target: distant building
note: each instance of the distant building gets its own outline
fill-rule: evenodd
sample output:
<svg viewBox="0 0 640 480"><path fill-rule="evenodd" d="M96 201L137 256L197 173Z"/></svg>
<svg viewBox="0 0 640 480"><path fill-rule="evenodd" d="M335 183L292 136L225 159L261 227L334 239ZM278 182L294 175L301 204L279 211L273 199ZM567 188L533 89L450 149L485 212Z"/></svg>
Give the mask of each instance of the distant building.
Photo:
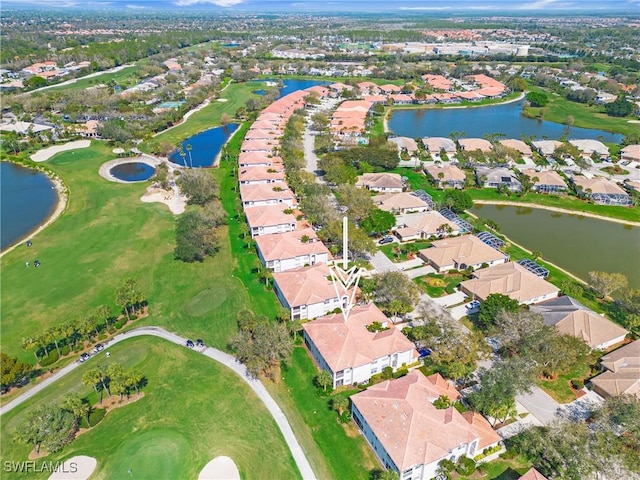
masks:
<svg viewBox="0 0 640 480"><path fill-rule="evenodd" d="M356 186L364 188L374 192L391 193L399 193L403 191L403 182L401 176L398 174L382 172L383 173L365 173L357 177Z"/></svg>
<svg viewBox="0 0 640 480"><path fill-rule="evenodd" d="M631 206L633 203L632 199L625 190L618 186L615 182L599 177L589 179L575 175L572 179L575 184L579 194L589 197L594 203L604 205L627 206Z"/></svg>
<svg viewBox="0 0 640 480"><path fill-rule="evenodd" d="M252 237L262 235L292 231L296 229L296 218L293 214L285 213L286 207L278 205L271 206L260 206L246 209L245 213Z"/></svg>
<svg viewBox="0 0 640 480"><path fill-rule="evenodd" d="M531 170L523 170L522 173L531 179L534 183L533 190L539 193L565 193L568 189L568 188L562 177L556 172L552 170L545 170L541 171Z"/></svg>
<svg viewBox="0 0 640 480"><path fill-rule="evenodd" d="M439 188L455 188L460 189L464 188L466 181L466 175L464 171L453 165L446 164L442 165L428 165L424 168L425 172L429 175L435 185Z"/></svg>
<svg viewBox="0 0 640 480"><path fill-rule="evenodd" d="M403 242L413 240L434 238L442 238L460 234L460 227L456 224L446 218L437 211L432 210L416 214L411 215L412 218L404 220L401 225L397 225L394 231L395 235Z"/></svg>
<svg viewBox="0 0 640 480"><path fill-rule="evenodd" d="M511 191L521 191L521 183L514 172L508 169L504 168L476 167L475 172L476 180L479 185L486 188L497 188L502 185L506 186Z"/></svg>
<svg viewBox="0 0 640 480"><path fill-rule="evenodd" d="M401 193L387 193L373 197L374 203L382 210L397 214L401 214L413 212L423 212L430 209L429 204L425 201L407 192L403 192Z"/></svg>

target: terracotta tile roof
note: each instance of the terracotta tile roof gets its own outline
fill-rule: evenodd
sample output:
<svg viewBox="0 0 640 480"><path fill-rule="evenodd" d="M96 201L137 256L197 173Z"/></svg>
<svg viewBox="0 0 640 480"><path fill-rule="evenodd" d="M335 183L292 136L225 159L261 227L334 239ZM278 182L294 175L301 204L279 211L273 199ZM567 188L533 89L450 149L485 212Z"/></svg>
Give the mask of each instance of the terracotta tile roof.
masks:
<svg viewBox="0 0 640 480"><path fill-rule="evenodd" d="M394 137L389 139L389 141L396 144L399 149L405 148L409 154L417 153L420 150L415 140L409 137Z"/></svg>
<svg viewBox="0 0 640 480"><path fill-rule="evenodd" d="M306 228L290 232L258 236L256 239L257 246L263 258L267 261L281 260L293 258L300 256L316 254L327 254L329 259L331 256L326 246L318 238L315 231L311 228ZM310 239L305 243L300 240L305 236Z"/></svg>
<svg viewBox="0 0 640 480"><path fill-rule="evenodd" d="M570 313L557 323L556 326L561 333L571 335L581 339L592 348L596 348L600 345L625 336L629 332L623 328L604 317L592 311L580 309Z"/></svg>
<svg viewBox="0 0 640 480"><path fill-rule="evenodd" d="M444 137L426 137L421 140L430 153L439 153L443 150L448 153L456 153L456 147L455 143L451 139Z"/></svg>
<svg viewBox="0 0 640 480"><path fill-rule="evenodd" d="M469 444L480 438L480 433L453 407L442 410L436 409L431 402L434 398L434 386L420 371L414 370L404 377L374 385L350 398L395 464L401 472L416 465L429 464L449 456L451 451L464 444Z"/></svg>
<svg viewBox="0 0 640 480"><path fill-rule="evenodd" d="M532 466L532 468L519 478L519 480L548 480L548 479L534 468Z"/></svg>
<svg viewBox="0 0 640 480"><path fill-rule="evenodd" d="M240 196L243 202L275 200L288 200L295 203L295 196L285 183L271 184L260 183L258 184L243 184L239 186Z"/></svg>
<svg viewBox="0 0 640 480"><path fill-rule="evenodd" d="M477 138L465 138L457 140L460 146L463 150L469 151L478 150L483 152L487 152L491 151L493 147L491 143L485 139Z"/></svg>
<svg viewBox="0 0 640 480"><path fill-rule="evenodd" d="M482 450L499 442L501 439L500 435L496 432L482 415L476 412L468 411L463 413L463 417L472 425L481 438L477 448L478 450Z"/></svg>
<svg viewBox="0 0 640 480"><path fill-rule="evenodd" d="M591 179L588 179L584 177L576 176L572 179L579 188L584 191L590 189L592 193L613 194L627 194L625 190L618 186L615 182L599 177L595 177Z"/></svg>
<svg viewBox="0 0 640 480"><path fill-rule="evenodd" d="M402 189L403 185L401 176L398 174L382 172L384 173L365 173L357 177L356 186L360 187L375 188L398 188Z"/></svg>
<svg viewBox="0 0 640 480"><path fill-rule="evenodd" d="M545 185L549 185L565 187L567 186L563 179L556 171L550 170L537 171L535 170L524 170L521 172L531 179L537 177L538 181L535 182L535 186Z"/></svg>
<svg viewBox="0 0 640 480"><path fill-rule="evenodd" d="M437 165L436 164L425 166L425 170L436 180L441 182L458 181L464 182L466 179L466 175L464 171L457 167L453 165L443 164L445 165ZM440 180L439 175L441 172L443 176Z"/></svg>
<svg viewBox="0 0 640 480"><path fill-rule="evenodd" d="M248 152L252 151L272 153L277 146L279 146L279 141L275 140L262 140L256 139L254 140L247 140L243 141L241 148L241 152Z"/></svg>
<svg viewBox="0 0 640 480"><path fill-rule="evenodd" d="M528 156L532 156L532 151L530 147L526 143L521 140L515 139L504 139L499 141L499 143L507 147L514 149L523 155Z"/></svg>
<svg viewBox="0 0 640 480"><path fill-rule="evenodd" d="M380 90L388 94L393 93L397 93L401 92L402 88L399 86L392 84L386 84L379 87Z"/></svg>
<svg viewBox="0 0 640 480"><path fill-rule="evenodd" d="M389 323L389 319L373 304L353 307L346 322L342 313L324 316L310 322L303 324L303 328L326 362L334 373L349 368L353 368L369 364L376 359L400 352L404 352L413 350L415 359L419 357L413 344L397 329L393 325L387 330L380 332L369 332L365 327L376 321L384 325Z"/></svg>
<svg viewBox="0 0 640 480"><path fill-rule="evenodd" d="M245 211L248 223L251 228L263 227L287 224L296 224L296 219L294 215L284 213L286 206L279 205L277 206L261 206L249 208Z"/></svg>
<svg viewBox="0 0 640 480"><path fill-rule="evenodd" d="M405 222L405 228L396 229L405 236L411 236L411 231L420 232L427 236L433 236L440 233L439 228L443 225L447 225L451 228L451 232L459 232L460 228L459 226L447 219L437 211L427 211L422 213L414 218ZM400 230L405 230L405 232L400 232Z"/></svg>
<svg viewBox="0 0 640 480"><path fill-rule="evenodd" d="M280 134L273 129L257 128L253 128L248 130L245 136L245 140L256 139L267 139L272 140L277 138Z"/></svg>
<svg viewBox="0 0 640 480"><path fill-rule="evenodd" d="M249 165L256 164L254 165L271 164L278 161L276 159L282 160L277 157L270 156L267 152L241 152L238 158L239 165Z"/></svg>
<svg viewBox="0 0 640 480"><path fill-rule="evenodd" d="M479 299L483 301L491 294L496 293L505 295L522 303L529 303L532 299L541 297L545 295L557 295L559 289L552 284L537 276L516 263L509 262L488 268L480 269L474 272L474 278L461 282L461 287Z"/></svg>
<svg viewBox="0 0 640 480"><path fill-rule="evenodd" d="M394 103L412 103L416 100L413 94L392 94L388 97L392 99Z"/></svg>
<svg viewBox="0 0 640 480"><path fill-rule="evenodd" d="M429 205L423 200L406 192L401 193L388 193L377 195L373 198L374 203L378 204L378 205L381 210L390 211L416 209L423 209Z"/></svg>
<svg viewBox="0 0 640 480"><path fill-rule="evenodd" d="M238 178L240 182L245 181L253 181L268 180L275 181L279 184L283 183L285 178L285 173L281 168L277 168L258 166L251 167L240 167L238 174Z"/></svg>
<svg viewBox="0 0 640 480"><path fill-rule="evenodd" d="M484 243L474 235L465 235L456 237L433 241L430 248L420 250L420 256L428 261L441 268L455 263L459 264L473 265L491 262L506 258L505 254L489 246Z"/></svg>
<svg viewBox="0 0 640 480"><path fill-rule="evenodd" d="M310 305L320 303L337 297L335 289L330 279L330 270L326 264L321 263L312 266L299 268L273 274L273 280L291 308L306 305ZM338 286L338 291L340 297L346 294L345 288Z"/></svg>
<svg viewBox="0 0 640 480"><path fill-rule="evenodd" d="M440 75L424 74L422 76L423 80L431 86L436 89L445 90L450 90L452 87L452 82L448 79Z"/></svg>
<svg viewBox="0 0 640 480"><path fill-rule="evenodd" d="M634 145L629 145L620 150L621 155L621 159L626 160L640 161L640 147L639 143Z"/></svg>

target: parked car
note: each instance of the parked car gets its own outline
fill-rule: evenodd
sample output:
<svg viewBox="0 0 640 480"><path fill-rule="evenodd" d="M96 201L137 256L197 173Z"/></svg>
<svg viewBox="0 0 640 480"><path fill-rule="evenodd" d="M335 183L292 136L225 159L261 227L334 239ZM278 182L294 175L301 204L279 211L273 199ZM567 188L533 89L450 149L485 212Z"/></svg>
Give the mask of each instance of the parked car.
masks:
<svg viewBox="0 0 640 480"><path fill-rule="evenodd" d="M383 245L391 243L395 240L394 239L392 236L384 236L378 243L379 245Z"/></svg>
<svg viewBox="0 0 640 480"><path fill-rule="evenodd" d="M81 354L79 360L80 362L84 362L90 358L90 354L89 354L85 352Z"/></svg>
<svg viewBox="0 0 640 480"><path fill-rule="evenodd" d="M470 311L475 310L476 310L480 307L480 303L478 300L474 300L472 301L466 305L466 309Z"/></svg>
<svg viewBox="0 0 640 480"><path fill-rule="evenodd" d="M194 342L190 339L186 341L186 346L189 348L194 348Z"/></svg>
<svg viewBox="0 0 640 480"><path fill-rule="evenodd" d="M103 350L104 348L104 346L100 343L99 343L94 346L93 353L97 353Z"/></svg>
<svg viewBox="0 0 640 480"><path fill-rule="evenodd" d="M197 339L196 342L196 346L199 347L204 347L204 343L202 339Z"/></svg>
<svg viewBox="0 0 640 480"><path fill-rule="evenodd" d="M424 358L432 354L432 350L428 348L422 348L418 350L419 354L419 358Z"/></svg>

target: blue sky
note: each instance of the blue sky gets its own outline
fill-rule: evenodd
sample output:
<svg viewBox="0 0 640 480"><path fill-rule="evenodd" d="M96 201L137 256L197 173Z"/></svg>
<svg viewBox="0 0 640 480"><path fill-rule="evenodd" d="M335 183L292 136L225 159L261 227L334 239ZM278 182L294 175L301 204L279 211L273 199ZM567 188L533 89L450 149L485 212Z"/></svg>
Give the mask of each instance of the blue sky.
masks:
<svg viewBox="0 0 640 480"><path fill-rule="evenodd" d="M292 0L288 1L278 0L4 0L3 6L39 6L67 8L81 7L86 8L127 8L133 10L153 10L170 8L197 9L205 8L234 11L286 12L313 11L362 11L373 12L377 11L438 12L459 12L485 14L496 14L525 12L542 13L566 12L579 13L601 12L614 14L620 12L640 15L640 0L462 0L445 1L441 0L351 0L347 1L337 0Z"/></svg>

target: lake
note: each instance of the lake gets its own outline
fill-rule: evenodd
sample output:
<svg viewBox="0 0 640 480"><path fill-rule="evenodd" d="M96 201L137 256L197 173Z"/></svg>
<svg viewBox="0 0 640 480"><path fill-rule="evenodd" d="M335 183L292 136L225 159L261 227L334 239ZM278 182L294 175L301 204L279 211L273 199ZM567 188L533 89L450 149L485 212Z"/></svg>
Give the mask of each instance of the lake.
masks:
<svg viewBox="0 0 640 480"><path fill-rule="evenodd" d="M516 102L493 106L470 108L453 108L441 109L427 108L394 110L388 122L389 130L395 134L412 138L425 137L447 137L452 132L464 132L467 138L480 138L488 134L503 134L508 138L514 138L519 139L522 133L528 136L535 135L535 139L559 139L566 134L568 139L598 139L601 135L604 142L618 143L623 139L621 135L598 130L570 127L556 123L528 118L522 115L523 100Z"/></svg>
<svg viewBox="0 0 640 480"><path fill-rule="evenodd" d="M284 87L280 88L280 93L276 99L280 98L296 91L305 89L316 86L324 86L332 84L334 82L316 80L296 79L265 79L264 82L273 82L277 83L281 81Z"/></svg>
<svg viewBox="0 0 640 480"><path fill-rule="evenodd" d="M471 210L475 215L496 221L500 227L500 231L515 242L532 251L536 250L542 253L544 258L586 281L589 271L617 272L626 275L632 288L640 288L640 228L574 214L565 214L537 208L508 206L504 205L475 205Z"/></svg>
<svg viewBox="0 0 640 480"><path fill-rule="evenodd" d="M178 149L171 153L168 158L171 162L182 166L191 167L211 167L223 146L237 129L239 125L234 123L209 129L199 133L191 137L182 142L181 147L185 154L182 158ZM191 151L187 148L191 145Z"/></svg>
<svg viewBox="0 0 640 480"><path fill-rule="evenodd" d="M24 239L46 221L55 210L58 200L58 195L51 180L45 174L8 162L0 162L0 250L4 251L8 247Z"/></svg>

